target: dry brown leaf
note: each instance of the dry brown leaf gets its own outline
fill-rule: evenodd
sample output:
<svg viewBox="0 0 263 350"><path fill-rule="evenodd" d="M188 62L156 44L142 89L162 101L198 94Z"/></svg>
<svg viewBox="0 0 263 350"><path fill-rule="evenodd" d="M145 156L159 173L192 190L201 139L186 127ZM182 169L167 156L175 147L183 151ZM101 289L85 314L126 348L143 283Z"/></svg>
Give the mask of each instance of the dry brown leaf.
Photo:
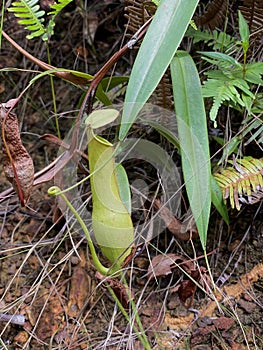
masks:
<svg viewBox="0 0 263 350"><path fill-rule="evenodd" d="M149 337L150 333L150 332L154 332L154 334L160 330L165 314L165 310L163 307L163 299L161 298L157 298L156 294L152 294L141 306L140 311L140 318L144 329L147 329L147 333Z"/></svg>
<svg viewBox="0 0 263 350"><path fill-rule="evenodd" d="M163 205L159 199L155 199L154 202L154 207L159 210L158 211L159 216L160 216L165 223L169 231L178 239L182 240L187 241L190 239L196 238L198 237L198 233L196 227L191 227L190 230L185 230L185 225L181 221L177 219L169 209Z"/></svg>
<svg viewBox="0 0 263 350"><path fill-rule="evenodd" d="M226 331L230 329L235 323L235 321L234 319L229 317L225 317L221 316L213 320L213 324L214 324L216 328L220 329L222 332L222 330Z"/></svg>
<svg viewBox="0 0 263 350"><path fill-rule="evenodd" d="M115 278L109 277L111 276L106 277L97 271L95 275L98 279L102 281L106 288L110 287L113 291L115 295L125 309L128 309L129 304L130 300L130 297L132 297L131 292L127 288L122 282Z"/></svg>
<svg viewBox="0 0 263 350"><path fill-rule="evenodd" d="M171 292L177 292L180 300L183 305L187 308L191 306L193 298L197 288L197 284L200 282L201 276L205 274L206 269L202 267L200 269L196 269L194 265L194 260L187 260L180 255L171 253L170 254L164 255L160 254L154 257L151 262L148 269L149 279L156 277L162 277L172 273L176 268L180 265L185 272L192 277L182 281L175 288L171 289Z"/></svg>
<svg viewBox="0 0 263 350"><path fill-rule="evenodd" d="M197 287L196 283L195 283L191 280L183 280L180 284L178 291L179 298L183 305L187 308L189 308L192 304L193 300Z"/></svg>
<svg viewBox="0 0 263 350"><path fill-rule="evenodd" d="M38 326L36 332L37 336L42 340L44 340L50 337L66 326L66 322L64 316L64 310L61 301L61 297L57 294L55 294L50 297L44 310L39 321Z"/></svg>
<svg viewBox="0 0 263 350"><path fill-rule="evenodd" d="M178 290L178 294L179 298L182 303L186 308L190 308L192 304L197 287L197 285L200 281L203 274L204 276L206 272L206 270L204 267L200 267L200 269L192 269L190 272L191 279L189 279L181 281Z"/></svg>
<svg viewBox="0 0 263 350"><path fill-rule="evenodd" d="M59 286L53 286L51 290L50 285L41 285L39 289L38 294L32 303L30 301L29 305L24 305L23 312L24 312L28 321L25 325L24 328L30 332L34 327L36 333L34 333L39 339L44 340L51 337L59 331L65 328L67 324L65 317L63 297L66 289L66 284Z"/></svg>
<svg viewBox="0 0 263 350"><path fill-rule="evenodd" d="M82 261L78 265L73 268L73 273L71 279L71 284L68 303L67 308L67 313L70 317L74 317L78 316L82 309L85 305L91 291L91 279L87 271L86 266L86 262L84 254L81 254Z"/></svg>
<svg viewBox="0 0 263 350"><path fill-rule="evenodd" d="M168 313L165 315L165 319L164 324L168 326L169 326L169 328L174 330L177 331L183 331L187 329L191 324L194 320L194 315L193 313L189 313L189 314L185 316L173 317Z"/></svg>
<svg viewBox="0 0 263 350"><path fill-rule="evenodd" d="M27 341L29 337L29 333L24 330L20 331L19 332L14 338L14 342L19 344L20 345L25 344Z"/></svg>
<svg viewBox="0 0 263 350"><path fill-rule="evenodd" d="M29 197L33 185L34 175L34 168L32 159L23 145L20 136L18 120L15 114L7 111L9 110L2 104L0 104L0 120L2 144L3 164L5 175L8 180L13 186L20 199L22 205L25 205Z"/></svg>
<svg viewBox="0 0 263 350"><path fill-rule="evenodd" d="M150 279L154 277L163 277L167 275L172 273L172 269L173 271L176 267L176 264L182 264L182 262L184 266L183 269L189 272L192 266L192 263L184 258L180 255L171 253L165 255L161 254L158 255L153 258L150 265L149 266L148 270L149 278Z"/></svg>

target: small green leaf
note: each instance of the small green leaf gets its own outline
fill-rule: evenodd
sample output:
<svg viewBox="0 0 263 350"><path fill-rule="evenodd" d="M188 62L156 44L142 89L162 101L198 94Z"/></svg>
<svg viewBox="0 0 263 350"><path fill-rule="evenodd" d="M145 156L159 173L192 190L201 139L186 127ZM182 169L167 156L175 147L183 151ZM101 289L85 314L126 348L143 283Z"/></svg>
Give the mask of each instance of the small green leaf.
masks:
<svg viewBox="0 0 263 350"><path fill-rule="evenodd" d="M242 14L240 10L238 11L239 23L239 31L241 38L241 42L243 49L244 53L246 53L249 47L249 37L250 33L248 25Z"/></svg>
<svg viewBox="0 0 263 350"><path fill-rule="evenodd" d="M164 137L166 138L168 142L169 142L173 145L179 150L180 150L180 143L177 135L167 127L155 121L150 119L151 118L146 118L140 117L139 119L144 122L151 126L157 131Z"/></svg>
<svg viewBox="0 0 263 350"><path fill-rule="evenodd" d="M209 52L197 52L207 57L220 61L226 62L233 66L242 67L242 66L237 60L230 56L223 53L218 52L214 52L213 51Z"/></svg>
<svg viewBox="0 0 263 350"><path fill-rule="evenodd" d="M115 76L111 77L107 77L105 78L101 81L101 85L104 91L109 91L115 87L119 85L121 85L128 82L129 78L130 77L122 76Z"/></svg>
<svg viewBox="0 0 263 350"><path fill-rule="evenodd" d="M103 89L101 84L99 84L97 89L96 92L96 97L106 106L108 106L112 105L112 102L109 98Z"/></svg>
<svg viewBox="0 0 263 350"><path fill-rule="evenodd" d="M198 29L194 21L195 20L190 20L189 25L190 23L190 25L194 30L198 30Z"/></svg>
<svg viewBox="0 0 263 350"><path fill-rule="evenodd" d="M99 109L101 110L96 110L91 113L85 121L86 125L90 125L92 129L96 129L111 123L112 122L118 117L119 113L117 110L113 109Z"/></svg>
<svg viewBox="0 0 263 350"><path fill-rule="evenodd" d="M49 15L53 14L53 19L60 13L63 8L73 1L74 0L58 0L58 1L52 4L50 4L50 7L51 11L47 14Z"/></svg>

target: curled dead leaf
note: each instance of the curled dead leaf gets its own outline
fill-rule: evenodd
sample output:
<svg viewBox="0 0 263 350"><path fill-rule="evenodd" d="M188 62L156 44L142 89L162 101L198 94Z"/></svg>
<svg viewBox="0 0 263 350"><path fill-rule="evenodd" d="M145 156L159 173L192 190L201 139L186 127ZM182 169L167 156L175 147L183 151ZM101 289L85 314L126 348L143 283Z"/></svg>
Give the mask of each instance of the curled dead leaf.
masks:
<svg viewBox="0 0 263 350"><path fill-rule="evenodd" d="M106 279L105 276L101 274L97 271L95 275L98 279L102 281L104 286L107 288L111 288L115 295L117 297L124 309L128 310L130 299L133 298L132 292L120 281L118 279L108 276Z"/></svg>
<svg viewBox="0 0 263 350"><path fill-rule="evenodd" d="M154 204L155 209L157 209L159 215L165 223L169 231L178 239L185 241L196 238L198 237L198 233L195 224L193 223L188 227L187 228L188 225L182 222L176 218L173 214L167 207L163 205L159 199L155 199L153 204Z"/></svg>
<svg viewBox="0 0 263 350"><path fill-rule="evenodd" d="M178 254L177 254L170 253L165 255L161 254L158 255L153 258L150 265L149 266L148 271L149 279L153 278L154 277L163 277L168 275L172 273L177 267L177 265L183 265L182 267L185 271L189 272L191 270L192 266L192 262L185 259L185 258Z"/></svg>
<svg viewBox="0 0 263 350"><path fill-rule="evenodd" d="M13 186L20 199L21 204L25 205L29 197L33 185L34 175L34 168L32 159L23 145L20 136L18 120L15 114L8 111L4 104L0 104L0 120L2 144L3 164L5 175L8 180Z"/></svg>

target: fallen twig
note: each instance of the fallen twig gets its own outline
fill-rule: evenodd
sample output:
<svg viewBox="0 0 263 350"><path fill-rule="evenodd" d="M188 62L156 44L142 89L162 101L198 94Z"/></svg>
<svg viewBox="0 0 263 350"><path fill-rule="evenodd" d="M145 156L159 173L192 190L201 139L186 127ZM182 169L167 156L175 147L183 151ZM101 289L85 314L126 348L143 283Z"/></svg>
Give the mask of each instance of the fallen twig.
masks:
<svg viewBox="0 0 263 350"><path fill-rule="evenodd" d="M0 313L0 322L9 322L17 325L24 326L25 322L25 316L20 314L14 315L4 314Z"/></svg>

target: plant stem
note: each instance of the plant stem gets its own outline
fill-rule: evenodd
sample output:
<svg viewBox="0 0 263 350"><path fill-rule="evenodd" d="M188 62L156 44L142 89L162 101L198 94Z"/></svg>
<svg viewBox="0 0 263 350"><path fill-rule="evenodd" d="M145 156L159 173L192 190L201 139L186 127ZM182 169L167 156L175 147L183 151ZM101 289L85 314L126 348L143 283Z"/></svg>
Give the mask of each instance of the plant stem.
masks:
<svg viewBox="0 0 263 350"><path fill-rule="evenodd" d="M136 321L142 334L143 338L148 345L150 346L147 338L145 334L145 331L141 322L136 305L135 304L131 295L129 287L127 282L125 278L124 277L123 282L128 292L129 297L129 301L131 305L132 310L134 314L135 318ZM144 345L147 350L148 348L148 347ZM151 350L151 347L150 348Z"/></svg>
<svg viewBox="0 0 263 350"><path fill-rule="evenodd" d="M106 285L109 292L117 304L121 312L132 328L143 345L146 350L151 350L151 347L145 334L145 332L141 323L141 321L135 304L129 292L129 301L131 305L133 313L134 313L135 319L138 324L141 334L139 331L137 327L135 326L130 317L113 290L108 283ZM124 278L124 284L127 288L128 286L126 281ZM126 289L129 291L129 288Z"/></svg>
<svg viewBox="0 0 263 350"><path fill-rule="evenodd" d="M90 236L90 234L84 222L77 211L69 201L65 195L65 194L61 192L60 188L56 186L53 186L49 188L48 193L50 195L56 195L54 196L60 195L77 220L81 227L87 239L92 258L95 266L98 271L103 275L108 275L111 269L106 267L102 265L96 253L96 251Z"/></svg>
<svg viewBox="0 0 263 350"><path fill-rule="evenodd" d="M75 149L78 137L79 126L84 113L86 108L87 114L90 114L92 110L93 102L97 89L101 81L109 70L128 50L132 49L135 44L145 35L152 20L152 16L148 21L143 24L143 25L123 47L118 51L114 53L114 54L94 76L86 93L82 102L76 121L75 127L73 132L71 146L71 150Z"/></svg>
<svg viewBox="0 0 263 350"><path fill-rule="evenodd" d="M4 16L5 4L5 0L3 0L2 3L1 17L0 28L0 48L1 50L2 40L2 32L4 20Z"/></svg>
<svg viewBox="0 0 263 350"><path fill-rule="evenodd" d="M97 255L92 241L88 230L84 222L77 211L69 201L65 195L65 194L61 192L60 187L54 186L49 188L48 193L49 195L53 195L57 196L60 195L77 220L84 232L86 236L91 254L94 264L97 270L103 275L109 275L115 272L111 268L107 268L103 266L99 260ZM123 315L129 323L134 330L138 338L141 342L146 350L151 350L151 347L149 343L142 324L135 304L129 291L129 288L127 282L124 277L123 282L128 292L129 299L135 319L139 327L139 331L134 324L118 298L113 290L107 282L106 285L109 292L117 304L119 308Z"/></svg>
<svg viewBox="0 0 263 350"><path fill-rule="evenodd" d="M55 93L54 80L52 75L50 75L50 83L51 87L52 99L54 111L55 117L55 121L57 133L58 138L61 138L61 136L58 119L57 110L56 97ZM49 65L51 65L51 60L49 46L47 41L46 43L46 47L48 62Z"/></svg>
<svg viewBox="0 0 263 350"><path fill-rule="evenodd" d="M207 253L205 249L204 251L204 257L207 268L211 282L213 289L214 293L216 291L216 287L212 274L208 259Z"/></svg>

